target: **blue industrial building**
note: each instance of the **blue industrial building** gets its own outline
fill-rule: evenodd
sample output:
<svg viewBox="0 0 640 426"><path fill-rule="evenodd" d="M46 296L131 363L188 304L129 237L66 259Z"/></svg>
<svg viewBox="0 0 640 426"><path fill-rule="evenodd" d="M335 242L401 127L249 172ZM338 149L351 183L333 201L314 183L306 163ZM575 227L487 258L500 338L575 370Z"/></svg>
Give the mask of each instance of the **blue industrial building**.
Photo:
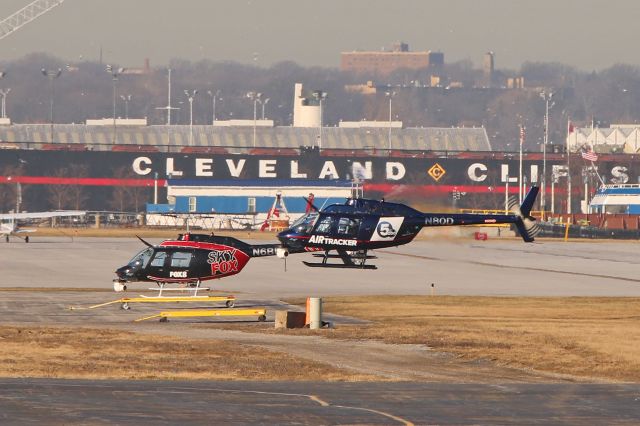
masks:
<svg viewBox="0 0 640 426"><path fill-rule="evenodd" d="M597 190L596 194L589 204L589 213L595 213L624 214L640 214L640 184L614 184L612 185L603 185Z"/></svg>
<svg viewBox="0 0 640 426"><path fill-rule="evenodd" d="M277 194L280 193L289 213L293 215L301 214L305 212L307 205L305 198L312 194L315 198L315 203L318 207L335 203L342 203L353 194L354 187L351 181L329 180L274 179L244 180L168 179L168 192L169 204L147 204L147 213L206 214L255 214L266 213L273 207Z"/></svg>

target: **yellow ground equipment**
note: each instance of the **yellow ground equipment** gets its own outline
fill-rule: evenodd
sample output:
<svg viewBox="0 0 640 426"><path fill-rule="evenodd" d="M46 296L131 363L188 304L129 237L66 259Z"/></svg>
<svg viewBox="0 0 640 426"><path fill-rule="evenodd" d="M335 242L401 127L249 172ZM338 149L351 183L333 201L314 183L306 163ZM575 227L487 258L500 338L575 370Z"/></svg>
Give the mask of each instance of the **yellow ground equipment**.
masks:
<svg viewBox="0 0 640 426"><path fill-rule="evenodd" d="M144 296L128 298L121 298L116 300L90 306L86 307L77 307L71 306L68 310L80 310L93 309L119 303L121 304L121 309L128 310L130 309L129 303L181 303L186 302L191 303L196 302L203 303L224 302L226 307L232 308L235 304L235 296L227 295L229 296L178 296L174 297L160 296L146 297Z"/></svg>
<svg viewBox="0 0 640 426"><path fill-rule="evenodd" d="M219 309L197 310L164 311L154 315L140 318L135 320L137 322L157 318L162 322L168 321L168 318L183 318L206 317L218 317L241 316L258 316L258 321L262 322L266 320L266 309L262 308L256 308L252 309Z"/></svg>

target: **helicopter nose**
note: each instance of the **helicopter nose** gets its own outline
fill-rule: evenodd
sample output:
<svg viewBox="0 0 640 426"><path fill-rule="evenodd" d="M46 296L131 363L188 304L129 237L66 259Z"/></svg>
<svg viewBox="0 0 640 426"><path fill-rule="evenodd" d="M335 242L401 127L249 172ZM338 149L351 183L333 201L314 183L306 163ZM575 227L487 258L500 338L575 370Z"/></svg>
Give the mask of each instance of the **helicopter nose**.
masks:
<svg viewBox="0 0 640 426"><path fill-rule="evenodd" d="M131 271L128 265L127 265L117 269L115 272L118 278L122 279L126 279L126 278L131 276Z"/></svg>
<svg viewBox="0 0 640 426"><path fill-rule="evenodd" d="M277 234L277 237L280 242L284 244L287 240L288 241L292 232L292 230L291 229L287 229Z"/></svg>

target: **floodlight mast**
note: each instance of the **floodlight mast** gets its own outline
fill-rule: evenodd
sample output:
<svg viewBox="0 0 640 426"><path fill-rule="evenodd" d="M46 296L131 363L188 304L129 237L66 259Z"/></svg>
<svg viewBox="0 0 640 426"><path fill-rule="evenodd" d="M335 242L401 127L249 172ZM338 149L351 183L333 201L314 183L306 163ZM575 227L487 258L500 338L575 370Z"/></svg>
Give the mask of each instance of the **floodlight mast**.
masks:
<svg viewBox="0 0 640 426"><path fill-rule="evenodd" d="M181 108L173 107L171 105L171 68L169 68L168 71L168 102L167 106L163 107L156 107L156 109L161 110L166 110L167 112L167 126L171 126L171 111L174 110L178 110Z"/></svg>
<svg viewBox="0 0 640 426"><path fill-rule="evenodd" d="M18 11L9 16L0 22L0 40L6 37L25 25L29 23L58 6L62 4L64 0L36 0Z"/></svg>

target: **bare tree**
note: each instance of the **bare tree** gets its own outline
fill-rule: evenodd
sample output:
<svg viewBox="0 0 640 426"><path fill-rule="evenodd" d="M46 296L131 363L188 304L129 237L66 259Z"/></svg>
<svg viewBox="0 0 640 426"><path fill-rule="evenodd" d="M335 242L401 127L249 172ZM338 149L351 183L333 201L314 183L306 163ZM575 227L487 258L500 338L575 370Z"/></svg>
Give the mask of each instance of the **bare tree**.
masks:
<svg viewBox="0 0 640 426"><path fill-rule="evenodd" d="M13 182L13 178L7 182L0 185L0 211L7 211L16 209L18 193L18 188L17 184ZM6 166L0 170L0 175L9 178L11 178L24 175L24 167L9 165L11 166ZM28 186L21 185L22 196L23 195Z"/></svg>
<svg viewBox="0 0 640 426"><path fill-rule="evenodd" d="M143 210L149 195L149 189L144 187L134 186L122 186L114 188L109 205L114 209L122 212L127 211L132 211L139 212ZM132 171L125 167L119 167L113 171L114 177L121 179L134 178Z"/></svg>
<svg viewBox="0 0 640 426"><path fill-rule="evenodd" d="M48 186L47 190L49 195L48 200L52 208L59 210L65 209L71 202L73 190L71 185L65 184L53 184ZM52 176L58 178L67 178L69 175L69 169L64 167L56 170L52 173Z"/></svg>

